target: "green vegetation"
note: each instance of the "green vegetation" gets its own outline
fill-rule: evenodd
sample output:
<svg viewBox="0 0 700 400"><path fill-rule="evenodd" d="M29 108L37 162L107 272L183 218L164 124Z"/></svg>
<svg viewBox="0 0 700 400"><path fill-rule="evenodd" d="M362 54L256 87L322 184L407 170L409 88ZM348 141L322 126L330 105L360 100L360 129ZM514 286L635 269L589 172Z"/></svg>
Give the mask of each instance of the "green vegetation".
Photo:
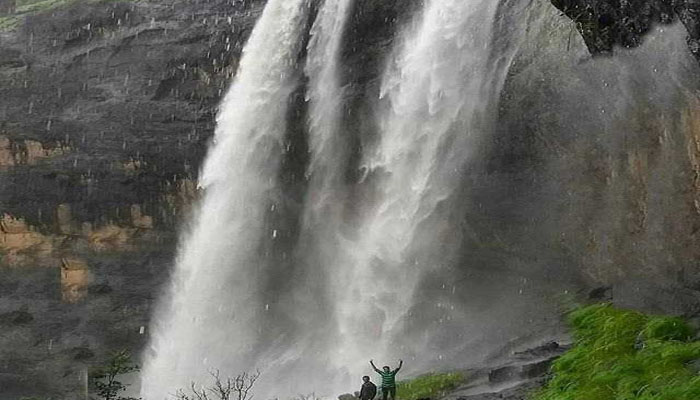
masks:
<svg viewBox="0 0 700 400"><path fill-rule="evenodd" d="M397 389L397 398L403 400L414 400L428 398L436 398L445 392L455 388L464 381L464 377L458 373L443 373L439 374L429 374L420 376L414 379L398 382Z"/></svg>
<svg viewBox="0 0 700 400"><path fill-rule="evenodd" d="M552 367L553 377L546 387L533 395L534 400L700 400L700 376L690 369L688 363L700 359L700 341L692 341L693 331L682 319L673 317L651 316L632 311L616 309L608 304L600 304L577 309L569 315L569 321L573 329L576 342L574 347L555 362Z"/></svg>
<svg viewBox="0 0 700 400"><path fill-rule="evenodd" d="M3 16L5 17L0 17L0 32L5 31L13 30L14 29L18 26L20 19L18 16Z"/></svg>
<svg viewBox="0 0 700 400"><path fill-rule="evenodd" d="M139 367L132 362L130 354L126 351L120 351L113 354L107 365L100 369L92 378L92 385L100 399L109 400L138 400L131 397L124 397L119 394L127 389L127 385L118 380L121 375L139 371Z"/></svg>

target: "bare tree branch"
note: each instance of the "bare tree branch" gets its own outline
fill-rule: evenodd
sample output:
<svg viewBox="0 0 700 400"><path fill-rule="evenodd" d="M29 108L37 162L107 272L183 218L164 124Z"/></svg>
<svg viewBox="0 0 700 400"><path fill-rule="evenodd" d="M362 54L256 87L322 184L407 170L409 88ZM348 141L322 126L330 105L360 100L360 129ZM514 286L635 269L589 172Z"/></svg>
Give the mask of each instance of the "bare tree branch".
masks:
<svg viewBox="0 0 700 400"><path fill-rule="evenodd" d="M220 370L213 369L209 371L212 381L211 386L198 388L195 382L191 382L188 394L183 389L179 389L174 396L176 400L253 400L252 389L261 374L259 370L254 373L241 373L234 377L230 377L222 378Z"/></svg>
<svg viewBox="0 0 700 400"><path fill-rule="evenodd" d="M319 400L321 399L314 394L316 393L310 393L310 394L303 395L305 394L300 394L294 399L297 400Z"/></svg>

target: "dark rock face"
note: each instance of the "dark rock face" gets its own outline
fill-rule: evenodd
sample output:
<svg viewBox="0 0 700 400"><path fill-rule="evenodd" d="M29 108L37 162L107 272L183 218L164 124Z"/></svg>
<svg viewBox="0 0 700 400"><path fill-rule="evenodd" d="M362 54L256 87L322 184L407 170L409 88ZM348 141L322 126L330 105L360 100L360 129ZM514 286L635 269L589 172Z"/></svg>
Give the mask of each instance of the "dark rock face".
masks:
<svg viewBox="0 0 700 400"><path fill-rule="evenodd" d="M2 314L0 314L0 324L7 325L24 325L30 323L34 318L29 312L25 311L18 310Z"/></svg>
<svg viewBox="0 0 700 400"><path fill-rule="evenodd" d="M588 295L588 298L593 301L609 301L613 299L612 292L612 287L608 286L596 288L590 291Z"/></svg>
<svg viewBox="0 0 700 400"><path fill-rule="evenodd" d="M7 400L28 396L72 398L83 390L86 371L103 363L110 351L128 349L137 358L146 341L148 321L174 256L177 223L183 221L198 194L195 185L196 174L213 129L218 100L235 72L240 52L265 1L173 1L161 2L75 2L66 7L21 15L17 28L0 31L0 145L0 278L0 391ZM0 2L0 16L10 2Z"/></svg>
<svg viewBox="0 0 700 400"><path fill-rule="evenodd" d="M540 29L529 25L528 40L513 61L502 96L498 132L494 140L490 180L483 180L487 186L505 186L491 182L502 180L512 182L511 191L483 191L483 207L493 220L503 215L521 215L522 228L530 224L529 217L539 221L516 236L515 243L526 237L536 259L544 255L543 246L531 244L549 226L550 246L562 245L563 251L552 251L564 257L566 266L576 264L590 285L581 294L593 301L613 301L622 306L647 308L668 313L698 313L697 237L695 233L700 222L696 200L695 184L697 129L695 123L698 108L696 86L698 66L683 40L686 35L683 25L651 30L635 49L620 49L613 57L589 58L590 44L582 40L558 11L545 4ZM565 273L568 268L560 268L553 276ZM674 193L661 200L660 193ZM517 204L503 200L517 197ZM666 142L664 134L675 139ZM553 211L560 206L563 213Z"/></svg>
<svg viewBox="0 0 700 400"><path fill-rule="evenodd" d="M643 37L655 23L667 24L679 19L685 26L688 32L688 47L695 56L700 59L700 2L693 0L552 0L551 3L576 23L576 28L583 37L589 50L593 54L609 54L613 52L613 46L620 46L629 48L639 46Z"/></svg>
<svg viewBox="0 0 700 400"><path fill-rule="evenodd" d="M173 210L164 210L162 196L170 187L174 194L183 181L193 177L212 128L212 120L219 97L236 69L237 57L254 22L257 8L250 6L229 7L211 2L198 5L182 2L162 6L119 3L96 6L77 6L68 10L29 16L22 27L3 44L3 96L11 100L4 104L2 131L14 156L29 151L28 144L41 146L33 160L18 162L4 174L3 211L9 214L22 216L30 226L50 225L52 216L59 204L68 204L75 222L93 224L128 219L131 205L140 204L142 214L151 216L156 226L173 226ZM154 136L144 137L143 131L152 132ZM31 198L34 204L26 204L25 198Z"/></svg>
<svg viewBox="0 0 700 400"><path fill-rule="evenodd" d="M538 346L522 351L518 351L514 352L514 357L525 359L530 358L545 357L554 354L558 354L563 351L568 350L569 347L567 345L561 346L558 342L554 341L550 341Z"/></svg>

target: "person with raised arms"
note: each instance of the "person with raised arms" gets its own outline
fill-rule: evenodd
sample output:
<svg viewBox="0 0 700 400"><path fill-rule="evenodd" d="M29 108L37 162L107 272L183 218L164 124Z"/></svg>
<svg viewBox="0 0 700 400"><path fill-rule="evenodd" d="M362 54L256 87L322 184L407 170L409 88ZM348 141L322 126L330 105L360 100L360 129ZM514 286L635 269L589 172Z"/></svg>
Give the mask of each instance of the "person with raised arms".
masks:
<svg viewBox="0 0 700 400"><path fill-rule="evenodd" d="M373 360L370 360L370 364L377 374L378 373L381 377L381 384L382 400L386 400L390 394L392 400L396 400L396 384L395 377L396 375L402 367L403 361L399 359L399 364L397 368L392 371L389 366L384 366L382 370L380 370L374 365Z"/></svg>

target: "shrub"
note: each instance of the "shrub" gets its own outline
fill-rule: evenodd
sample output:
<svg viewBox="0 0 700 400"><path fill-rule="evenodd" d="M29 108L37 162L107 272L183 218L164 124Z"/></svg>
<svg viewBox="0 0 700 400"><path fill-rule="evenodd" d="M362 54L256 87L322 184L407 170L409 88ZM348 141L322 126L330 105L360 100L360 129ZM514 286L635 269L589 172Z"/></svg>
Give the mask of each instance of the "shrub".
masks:
<svg viewBox="0 0 700 400"><path fill-rule="evenodd" d="M106 366L98 370L92 378L92 385L100 399L109 400L139 400L135 398L120 396L120 393L127 389L127 385L118 380L121 375L139 371L139 367L132 362L130 354L124 350L112 354L112 356Z"/></svg>
<svg viewBox="0 0 700 400"><path fill-rule="evenodd" d="M693 337L693 331L681 318L673 317L653 317L647 324L643 332L643 334L646 339L686 341Z"/></svg>
<svg viewBox="0 0 700 400"><path fill-rule="evenodd" d="M700 342L691 341L693 331L682 319L673 317L652 317L633 311L617 309L608 304L600 304L577 309L568 316L574 332L575 346L552 364L553 377L544 388L534 394L533 399L541 400L700 400L700 378L689 369L687 363L700 358Z"/></svg>

